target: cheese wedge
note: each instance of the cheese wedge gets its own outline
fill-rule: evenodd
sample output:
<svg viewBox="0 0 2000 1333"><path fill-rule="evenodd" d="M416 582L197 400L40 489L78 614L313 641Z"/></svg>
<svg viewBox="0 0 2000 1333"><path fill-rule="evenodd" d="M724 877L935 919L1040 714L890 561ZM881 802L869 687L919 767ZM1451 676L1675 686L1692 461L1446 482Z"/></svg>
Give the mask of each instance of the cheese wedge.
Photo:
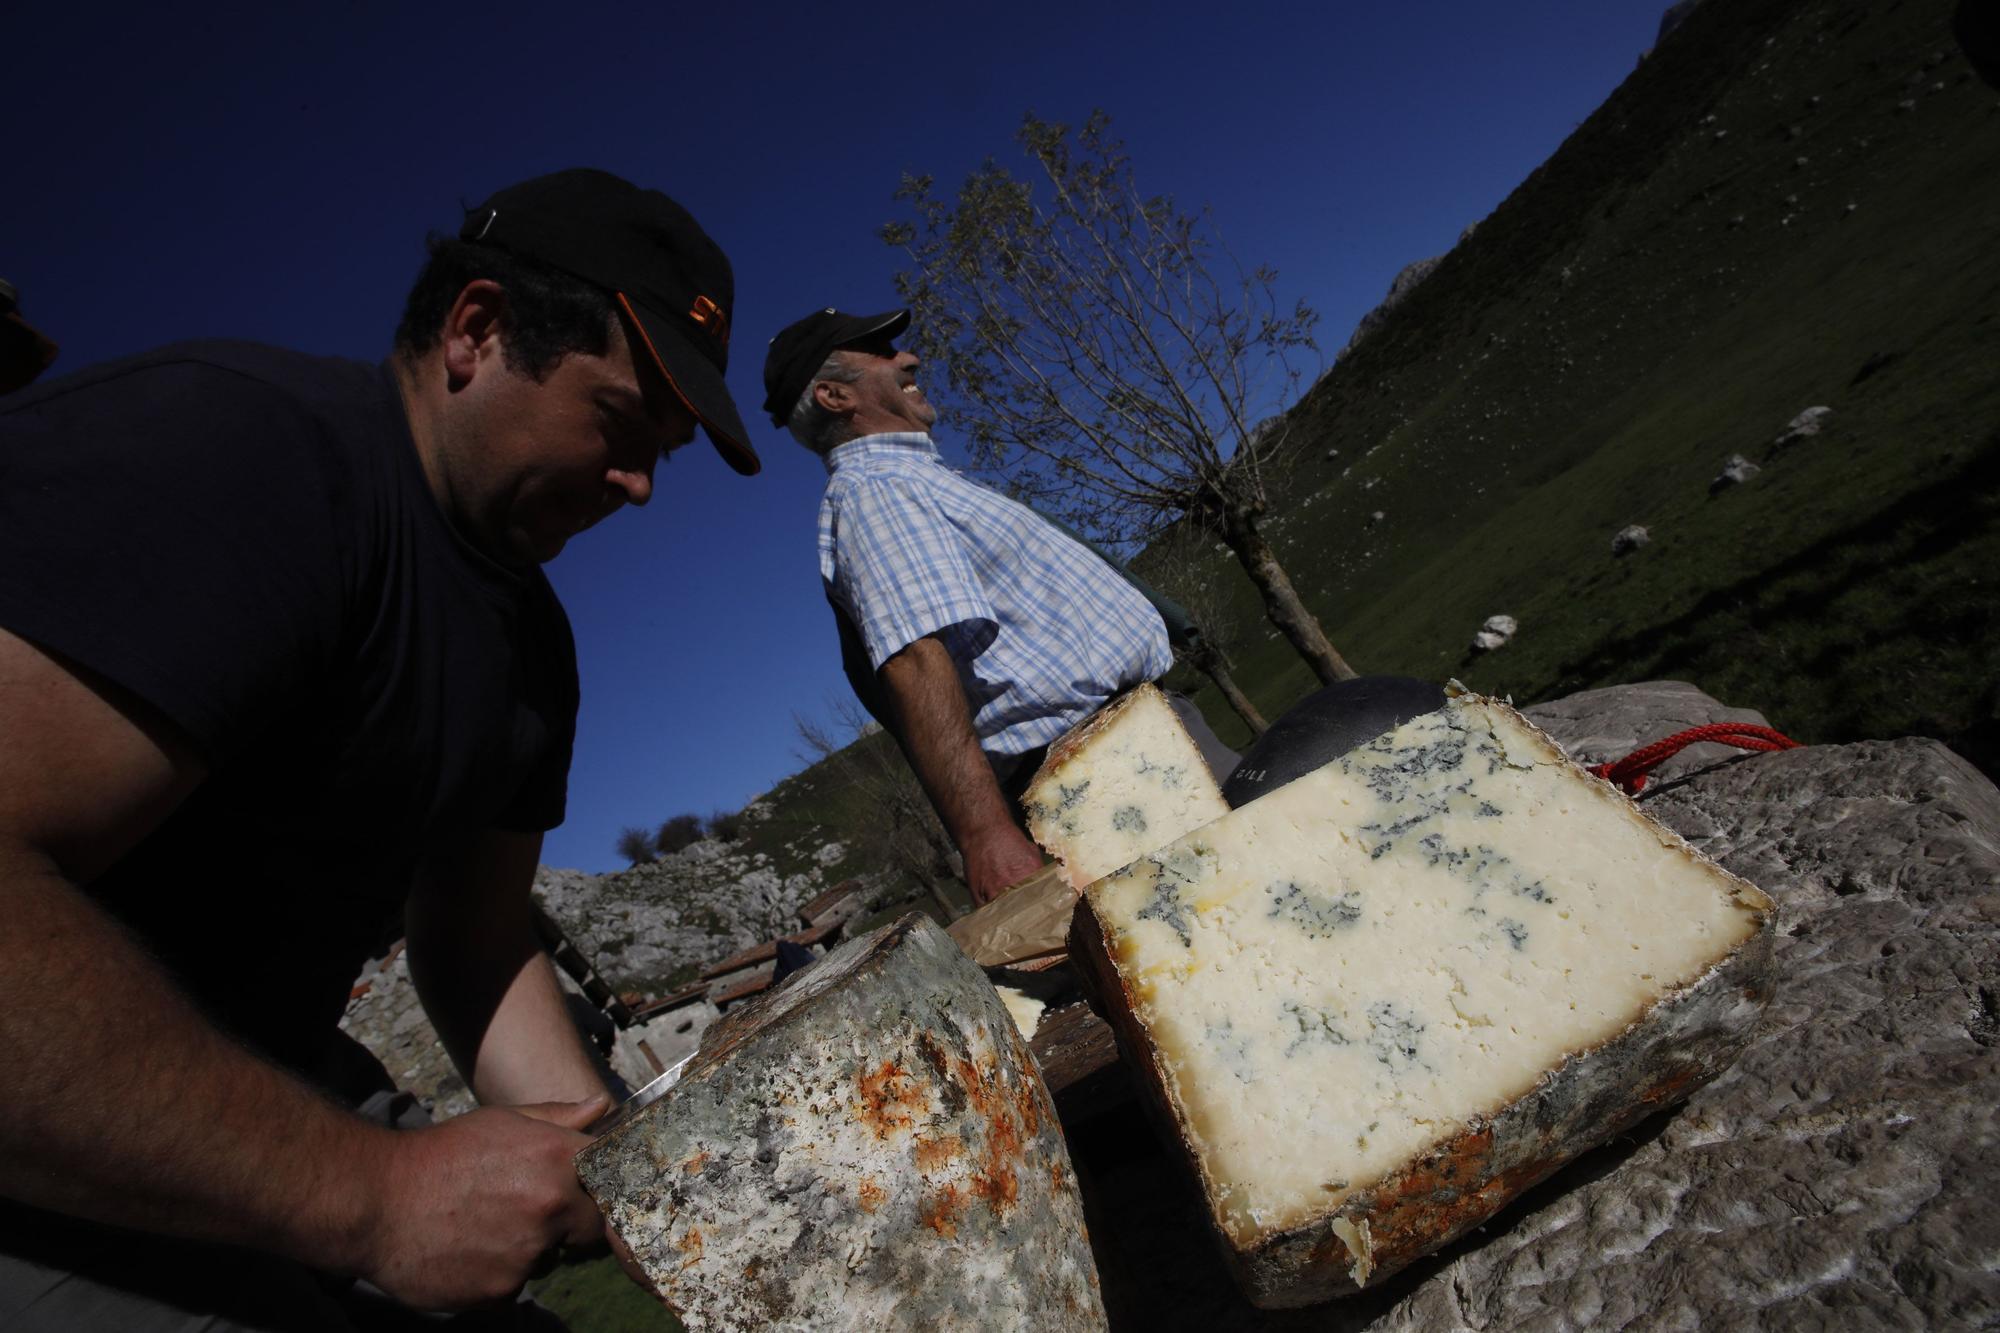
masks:
<svg viewBox="0 0 2000 1333"><path fill-rule="evenodd" d="M1077 889L1230 810L1200 751L1160 690L1147 683L1120 698L1055 741L1022 799L1029 833L1044 850L1063 863L1070 884Z"/></svg>
<svg viewBox="0 0 2000 1333"><path fill-rule="evenodd" d="M1769 991L1772 903L1763 893L1701 857L1502 703L1463 694L1347 755L1162 847L1088 887L1072 924L1072 948L1166 1128L1192 1164L1229 1263L1252 1302L1269 1307L1309 1304L1374 1281L1454 1238L1573 1156L1707 1082L1741 1049Z"/></svg>

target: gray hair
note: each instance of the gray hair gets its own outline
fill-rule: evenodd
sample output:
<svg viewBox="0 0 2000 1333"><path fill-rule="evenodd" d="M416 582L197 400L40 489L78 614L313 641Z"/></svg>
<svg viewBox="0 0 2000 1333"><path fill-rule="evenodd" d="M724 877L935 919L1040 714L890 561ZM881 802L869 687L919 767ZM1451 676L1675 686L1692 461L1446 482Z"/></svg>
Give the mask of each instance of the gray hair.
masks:
<svg viewBox="0 0 2000 1333"><path fill-rule="evenodd" d="M792 436L816 455L823 455L853 436L848 419L821 408L813 390L819 382L851 384L861 379L862 370L853 366L843 354L843 349L835 349L827 358L809 381L790 414L787 424Z"/></svg>

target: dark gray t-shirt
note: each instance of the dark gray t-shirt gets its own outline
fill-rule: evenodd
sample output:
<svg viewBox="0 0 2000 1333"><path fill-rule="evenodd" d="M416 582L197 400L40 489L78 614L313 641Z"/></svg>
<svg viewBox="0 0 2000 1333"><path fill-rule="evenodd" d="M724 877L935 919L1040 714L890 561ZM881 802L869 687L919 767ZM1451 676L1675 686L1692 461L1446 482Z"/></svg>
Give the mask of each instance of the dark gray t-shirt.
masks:
<svg viewBox="0 0 2000 1333"><path fill-rule="evenodd" d="M503 569L461 542L431 497L387 368L242 344L186 344L85 371L0 401L0 625L131 690L194 740L211 774L165 824L88 889L139 934L215 1019L279 1061L315 1076L359 965L396 934L414 866L438 834L488 827L534 832L561 822L578 694L568 619L540 571Z"/></svg>

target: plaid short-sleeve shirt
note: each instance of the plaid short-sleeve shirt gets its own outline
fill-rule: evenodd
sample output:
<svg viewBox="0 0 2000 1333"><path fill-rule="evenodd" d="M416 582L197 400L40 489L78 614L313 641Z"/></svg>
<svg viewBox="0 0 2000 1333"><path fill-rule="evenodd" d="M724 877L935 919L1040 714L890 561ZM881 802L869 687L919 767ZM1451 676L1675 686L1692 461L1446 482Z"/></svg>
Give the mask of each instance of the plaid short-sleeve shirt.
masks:
<svg viewBox="0 0 2000 1333"><path fill-rule="evenodd" d="M1172 660L1164 625L1153 606L1100 557L1016 502L961 476L944 464L927 434L888 432L848 441L826 455L830 478L819 513L818 544L822 579L859 629L873 668L919 638L936 634L956 662L982 748L994 755L1014 755L1048 743L1121 690L1164 674Z"/></svg>

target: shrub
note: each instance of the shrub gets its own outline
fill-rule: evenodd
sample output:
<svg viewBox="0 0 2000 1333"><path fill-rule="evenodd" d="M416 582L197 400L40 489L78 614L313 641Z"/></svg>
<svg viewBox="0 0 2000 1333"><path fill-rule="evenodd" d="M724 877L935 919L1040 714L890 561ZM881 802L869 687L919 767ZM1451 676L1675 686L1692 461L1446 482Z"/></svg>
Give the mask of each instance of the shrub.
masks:
<svg viewBox="0 0 2000 1333"><path fill-rule="evenodd" d="M743 835L747 823L741 811L735 812L717 812L711 815L707 824L707 836L726 842L735 842Z"/></svg>
<svg viewBox="0 0 2000 1333"><path fill-rule="evenodd" d="M686 848L702 838L702 820L693 814L681 814L671 818L661 825L655 837L655 844L660 855L672 855Z"/></svg>
<svg viewBox="0 0 2000 1333"><path fill-rule="evenodd" d="M654 861L656 853L655 839L644 828L628 827L622 830L616 840L616 852L634 865Z"/></svg>

